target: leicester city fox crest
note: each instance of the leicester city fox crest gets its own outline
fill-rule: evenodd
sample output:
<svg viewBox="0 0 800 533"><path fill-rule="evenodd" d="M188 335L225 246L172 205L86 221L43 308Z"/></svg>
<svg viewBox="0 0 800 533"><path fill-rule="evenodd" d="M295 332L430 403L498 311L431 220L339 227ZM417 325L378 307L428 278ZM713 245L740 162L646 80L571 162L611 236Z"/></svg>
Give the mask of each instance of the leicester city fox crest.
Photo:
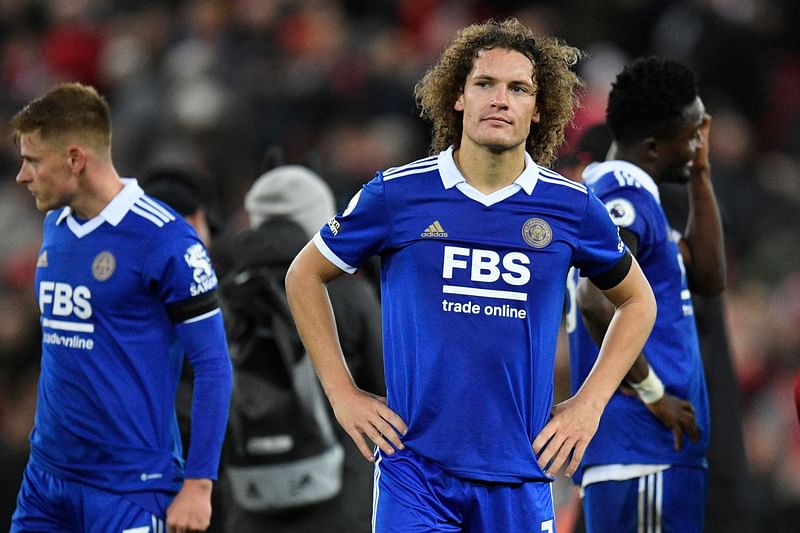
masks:
<svg viewBox="0 0 800 533"><path fill-rule="evenodd" d="M101 282L110 279L116 268L116 260L113 254L108 251L103 251L97 255L93 261L92 266L92 272L93 276L96 280Z"/></svg>
<svg viewBox="0 0 800 533"><path fill-rule="evenodd" d="M528 245L534 248L545 248L552 240L552 230L549 224L541 218L531 218L526 221L522 229L522 234L523 238Z"/></svg>
<svg viewBox="0 0 800 533"><path fill-rule="evenodd" d="M217 285L217 279L212 267L211 262L204 247L201 244L197 243L190 246L184 254L184 258L188 266L193 269L193 278L195 282L191 285L190 289L192 296L204 293L216 287Z"/></svg>

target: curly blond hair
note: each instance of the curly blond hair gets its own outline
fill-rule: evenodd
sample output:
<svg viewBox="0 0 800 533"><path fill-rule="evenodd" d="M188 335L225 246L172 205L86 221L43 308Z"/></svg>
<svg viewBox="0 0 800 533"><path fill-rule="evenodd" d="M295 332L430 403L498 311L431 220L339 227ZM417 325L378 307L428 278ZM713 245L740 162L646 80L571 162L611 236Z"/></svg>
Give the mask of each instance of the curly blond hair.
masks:
<svg viewBox="0 0 800 533"><path fill-rule="evenodd" d="M499 22L491 19L482 23L470 25L460 30L450 45L445 49L436 65L432 67L416 85L414 93L421 117L432 123L431 153L437 153L452 145L459 148L463 126L463 114L453 108L455 102L464 89L466 80L480 51L496 48L518 51L530 59L534 65L533 80L537 88L537 99L541 122L533 124L526 142L526 149L537 163L549 167L556 158L556 151L563 142L565 126L573 119L583 84L572 68L583 55L581 51L552 36L539 35L513 17Z"/></svg>

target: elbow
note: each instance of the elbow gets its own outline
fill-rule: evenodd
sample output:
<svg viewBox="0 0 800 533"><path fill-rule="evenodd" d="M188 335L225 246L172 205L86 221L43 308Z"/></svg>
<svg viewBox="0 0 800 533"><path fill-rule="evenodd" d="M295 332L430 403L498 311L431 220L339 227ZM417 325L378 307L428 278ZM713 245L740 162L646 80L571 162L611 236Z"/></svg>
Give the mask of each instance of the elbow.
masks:
<svg viewBox="0 0 800 533"><path fill-rule="evenodd" d="M294 304L297 300L297 296L302 294L303 290L300 286L302 282L302 277L296 264L296 260L288 267L284 280L284 285L287 299L290 309L292 309Z"/></svg>
<svg viewBox="0 0 800 533"><path fill-rule="evenodd" d="M296 285L297 281L297 271L296 267L295 262L292 262L288 268L284 277L284 286L288 295Z"/></svg>
<svg viewBox="0 0 800 533"><path fill-rule="evenodd" d="M649 324L649 330L654 326L657 315L657 302L654 293L648 284L648 290L644 302L642 314L643 321Z"/></svg>

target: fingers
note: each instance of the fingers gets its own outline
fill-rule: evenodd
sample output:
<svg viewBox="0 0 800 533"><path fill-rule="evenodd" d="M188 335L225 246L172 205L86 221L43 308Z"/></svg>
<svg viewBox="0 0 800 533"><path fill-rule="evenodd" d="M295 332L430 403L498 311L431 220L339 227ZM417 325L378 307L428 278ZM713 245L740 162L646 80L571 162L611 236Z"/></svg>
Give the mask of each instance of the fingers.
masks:
<svg viewBox="0 0 800 533"><path fill-rule="evenodd" d="M555 455L561 447L552 441L548 441L544 448L539 448L539 452L534 446L534 450L537 455L537 461L539 466L545 473L549 475L549 470L551 470L551 464Z"/></svg>
<svg viewBox="0 0 800 533"><path fill-rule="evenodd" d="M532 445L533 450L537 457L538 466L548 475L557 472L567 459L572 446L565 446L566 440L557 436L557 431L551 420L537 436Z"/></svg>
<svg viewBox="0 0 800 533"><path fill-rule="evenodd" d="M349 435L356 445L359 451L365 459L371 462L374 462L375 458L372 452L363 436L360 432L352 432L348 431Z"/></svg>
<svg viewBox="0 0 800 533"><path fill-rule="evenodd" d="M570 461L565 472L565 476L571 477L577 470L584 454L588 444L583 442L578 442L576 446L574 447Z"/></svg>
<svg viewBox="0 0 800 533"><path fill-rule="evenodd" d="M387 422L403 436L408 430L407 426L400 416L390 409L385 406L379 410L379 414L381 418Z"/></svg>
<svg viewBox="0 0 800 533"><path fill-rule="evenodd" d="M370 440L381 449L381 451L390 456L397 449L403 449L404 446L397 432L387 423L382 418L380 423L366 427L363 433Z"/></svg>
<svg viewBox="0 0 800 533"><path fill-rule="evenodd" d="M382 402L374 402L367 410L362 411L362 415L351 420L350 424L344 423L343 426L355 443L361 453L367 460L374 461L374 454L369 444L369 440L381 449L384 454L391 455L398 449L405 449L401 438L407 431L407 426L402 419Z"/></svg>
<svg viewBox="0 0 800 533"><path fill-rule="evenodd" d="M681 419L681 426L683 431L688 434L689 437L692 442L698 442L700 435L699 427L697 425L694 410L692 405L689 401L684 401L682 407L683 407L683 411Z"/></svg>
<svg viewBox="0 0 800 533"><path fill-rule="evenodd" d="M551 423L547 423L541 431L534 440L532 445L534 453L538 456L553 436L556 433ZM540 466L544 468L540 462Z"/></svg>
<svg viewBox="0 0 800 533"><path fill-rule="evenodd" d="M685 432L693 443L699 441L699 429L696 423L695 415L693 407L690 402L683 400L678 400L676 419L673 425L673 432L675 436L674 446L676 451L680 450L682 446L682 437Z"/></svg>
<svg viewBox="0 0 800 533"><path fill-rule="evenodd" d="M565 474L570 477L577 469L584 454L587 444L580 440L573 438L566 438L562 439L555 435L541 446L535 440L533 446L534 451L537 455L537 462L545 474L553 476L566 464ZM537 438L542 437L541 433Z"/></svg>
<svg viewBox="0 0 800 533"><path fill-rule="evenodd" d="M680 451L682 444L682 431L680 425L678 425L673 428L674 442L674 447L675 451Z"/></svg>
<svg viewBox="0 0 800 533"><path fill-rule="evenodd" d="M694 416L693 414L689 422L685 427L685 429L688 434L691 441L695 443L699 441L700 433L699 428L696 423Z"/></svg>
<svg viewBox="0 0 800 533"><path fill-rule="evenodd" d="M557 453L545 472L547 474L552 476L553 475L560 470L563 465L568 462L573 451L575 443L572 439L566 439L561 444Z"/></svg>

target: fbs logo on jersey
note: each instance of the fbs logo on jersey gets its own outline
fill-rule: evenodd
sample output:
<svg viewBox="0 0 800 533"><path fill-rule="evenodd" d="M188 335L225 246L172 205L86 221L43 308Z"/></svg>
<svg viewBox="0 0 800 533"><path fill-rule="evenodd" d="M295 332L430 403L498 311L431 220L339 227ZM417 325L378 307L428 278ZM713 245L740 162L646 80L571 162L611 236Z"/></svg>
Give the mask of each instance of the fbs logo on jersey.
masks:
<svg viewBox="0 0 800 533"><path fill-rule="evenodd" d="M184 254L184 258L188 266L193 269L193 275L194 283L190 287L190 292L193 297L207 292L217 286L217 279L212 267L211 262L202 244L197 243L190 246Z"/></svg>
<svg viewBox="0 0 800 533"><path fill-rule="evenodd" d="M626 199L622 198L617 198L604 203L612 220L617 226L624 227L630 226L636 220L636 211L632 203Z"/></svg>
<svg viewBox="0 0 800 533"><path fill-rule="evenodd" d="M421 233L421 237L448 237L448 234L442 226L438 220L436 220L431 224Z"/></svg>

